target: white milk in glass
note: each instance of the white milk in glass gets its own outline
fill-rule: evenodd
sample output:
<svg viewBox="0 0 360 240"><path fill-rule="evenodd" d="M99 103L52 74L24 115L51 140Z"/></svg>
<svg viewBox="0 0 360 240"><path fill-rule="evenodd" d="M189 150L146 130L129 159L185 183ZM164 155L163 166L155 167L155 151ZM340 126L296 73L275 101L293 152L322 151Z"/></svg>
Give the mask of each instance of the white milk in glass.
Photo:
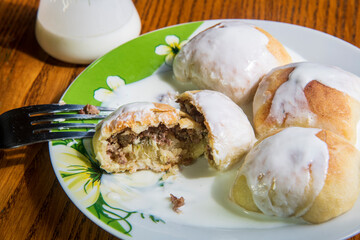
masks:
<svg viewBox="0 0 360 240"><path fill-rule="evenodd" d="M39 7L35 29L36 37L41 47L50 55L60 60L68 62L86 64L91 62L116 47L138 36L140 32L141 26L140 19L132 0L41 0Z"/></svg>

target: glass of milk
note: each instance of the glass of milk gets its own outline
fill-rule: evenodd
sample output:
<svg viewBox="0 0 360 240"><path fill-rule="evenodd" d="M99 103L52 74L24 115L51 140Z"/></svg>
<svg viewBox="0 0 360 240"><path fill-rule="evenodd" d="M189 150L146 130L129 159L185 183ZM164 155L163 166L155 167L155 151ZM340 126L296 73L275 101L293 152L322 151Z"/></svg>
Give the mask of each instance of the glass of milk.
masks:
<svg viewBox="0 0 360 240"><path fill-rule="evenodd" d="M36 38L42 48L50 55L62 61L73 63L87 64L91 62L116 47L138 36L141 29L141 22L136 8L131 0L40 0L35 29Z"/></svg>

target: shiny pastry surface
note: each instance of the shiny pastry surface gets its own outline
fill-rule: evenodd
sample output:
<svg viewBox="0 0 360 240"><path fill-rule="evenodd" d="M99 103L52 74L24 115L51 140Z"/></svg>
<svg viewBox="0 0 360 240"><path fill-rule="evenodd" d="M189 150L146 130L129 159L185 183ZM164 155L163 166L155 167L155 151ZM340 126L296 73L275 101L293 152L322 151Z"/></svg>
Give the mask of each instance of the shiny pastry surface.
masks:
<svg viewBox="0 0 360 240"><path fill-rule="evenodd" d="M325 130L310 128L289 127L259 141L246 157L244 163L240 169L230 194L233 201L248 211L252 211L280 217L301 217L305 220L312 223L320 223L331 219L351 209L355 202L360 191L360 156L358 150L347 141L339 136L329 131Z"/></svg>
<svg viewBox="0 0 360 240"><path fill-rule="evenodd" d="M208 132L207 143L207 148L205 155L212 166L220 170L225 170L235 163L241 160L242 155L249 151L255 141L256 141L253 129L247 117L239 106L235 104L232 100L225 95L219 92L208 90L202 90L200 91L188 91L180 94L177 98L182 110L194 118L194 120L204 125Z"/></svg>
<svg viewBox="0 0 360 240"><path fill-rule="evenodd" d="M354 143L356 142L356 131L357 124L360 119L360 78L339 68L311 62L292 63L291 64L276 68L264 77L259 86L255 95L253 104L254 124L257 135L262 136L276 129L290 126L315 127L330 130L344 137Z"/></svg>
<svg viewBox="0 0 360 240"><path fill-rule="evenodd" d="M231 98L234 102L241 105L250 102L252 99L259 81L262 76L269 72L272 68L286 64L291 62L291 58L281 43L264 30L255 26L239 21L222 22L200 33L190 40L179 52L174 61L173 68L176 79L180 81L191 81L201 88L219 91Z"/></svg>

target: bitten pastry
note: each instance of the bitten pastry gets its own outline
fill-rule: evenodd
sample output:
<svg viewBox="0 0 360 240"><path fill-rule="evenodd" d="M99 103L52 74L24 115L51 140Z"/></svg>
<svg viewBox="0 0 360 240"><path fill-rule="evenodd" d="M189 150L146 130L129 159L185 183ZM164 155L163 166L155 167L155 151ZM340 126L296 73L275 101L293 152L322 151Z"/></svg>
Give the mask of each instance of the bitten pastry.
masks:
<svg viewBox="0 0 360 240"><path fill-rule="evenodd" d="M255 141L256 141L253 129L242 109L229 98L223 94L219 92L208 90L204 90L200 91L188 91L181 94L176 98L181 107L181 110L189 114L196 121L204 126L208 132L207 137L207 145L205 153L210 165L219 170L224 170L230 167L231 165L240 160L243 154L249 151Z"/></svg>
<svg viewBox="0 0 360 240"><path fill-rule="evenodd" d="M282 44L268 33L262 29L242 21L226 21L218 24L198 34L182 47L174 60L173 67L174 74L177 80L182 81L191 81L201 88L219 91L231 98L234 102L240 105L246 104L252 100L260 78L270 71L272 68L292 62L291 58Z"/></svg>
<svg viewBox="0 0 360 240"><path fill-rule="evenodd" d="M190 116L166 104L141 102L139 103L133 103L122 106L98 124L93 140L93 145L97 160L100 162L102 168L108 172L123 172L127 171L132 172L143 169L150 169L154 171L165 171L176 165L190 163L204 153L205 147L204 135L205 135L202 125L192 120Z"/></svg>
<svg viewBox="0 0 360 240"><path fill-rule="evenodd" d="M342 136L349 140L354 144L356 141L356 128L360 118L360 78L339 68L310 62L302 62L300 63L295 63L274 69L268 74L262 80L255 95L253 105L254 125L256 132L260 137L267 134L275 129L291 126L311 127L315 127L329 130Z"/></svg>
<svg viewBox="0 0 360 240"><path fill-rule="evenodd" d="M283 130L258 142L252 150L248 153L231 190L230 196L233 201L248 211L258 212L279 217L301 217L305 220L312 223L320 223L331 219L351 209L359 195L360 189L360 158L359 153L355 147L343 138L327 130L308 128L291 127Z"/></svg>

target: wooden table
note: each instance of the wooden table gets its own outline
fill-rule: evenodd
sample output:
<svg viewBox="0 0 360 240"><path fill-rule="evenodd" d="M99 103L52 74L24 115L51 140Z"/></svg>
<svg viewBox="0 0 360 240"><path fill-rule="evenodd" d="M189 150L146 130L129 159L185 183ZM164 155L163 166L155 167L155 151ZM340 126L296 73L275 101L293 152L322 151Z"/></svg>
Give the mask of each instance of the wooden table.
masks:
<svg viewBox="0 0 360 240"><path fill-rule="evenodd" d="M48 145L44 143L10 150L0 150L0 239L116 239L93 223L78 210L65 194L54 174L50 161L48 150ZM142 21L142 34L163 27L185 22L210 19L235 18L261 19L291 23L313 28L334 35L360 48L360 2L356 0L322 0L318 1L308 0L191 0L163 0L159 1L147 0L134 0ZM34 32L34 26L39 0L1 0L0 8L0 113L18 107L34 104L41 104L58 102L62 94L73 80L87 66L64 63L49 56L40 48L35 39ZM360 234L350 239L360 239Z"/></svg>

